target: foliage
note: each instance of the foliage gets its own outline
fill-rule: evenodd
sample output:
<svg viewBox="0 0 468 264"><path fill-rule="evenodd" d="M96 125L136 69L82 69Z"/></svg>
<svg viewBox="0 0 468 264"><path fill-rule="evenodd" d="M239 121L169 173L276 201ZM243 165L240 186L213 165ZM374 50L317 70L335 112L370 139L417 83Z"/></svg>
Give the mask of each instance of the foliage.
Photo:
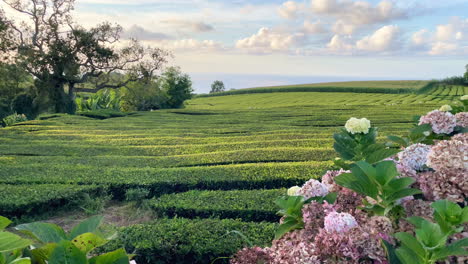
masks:
<svg viewBox="0 0 468 264"><path fill-rule="evenodd" d="M33 103L34 97L27 93L23 93L16 95L13 99L11 103L11 110L17 113L27 115L25 116L31 119L35 117L36 113L35 109L32 107Z"/></svg>
<svg viewBox="0 0 468 264"><path fill-rule="evenodd" d="M162 218L148 224L126 227L121 229L117 238L109 243L103 249L110 250L123 246L130 252L135 252L135 259L137 263L174 263L201 264L210 263L219 256L229 256L248 243L245 239L231 231L237 231L243 234L247 234L251 243L255 245L266 245L273 237L274 230L276 225L271 223L257 222L245 222L229 219L195 219L193 220L181 218L168 219ZM222 261L217 261L214 263L227 263Z"/></svg>
<svg viewBox="0 0 468 264"><path fill-rule="evenodd" d="M25 248L32 244L32 241L23 238L13 233L4 230L7 226L11 224L11 221L4 217L0 215L0 264L14 264L12 263L21 264L30 264L31 262L30 258L24 257L21 256L21 251Z"/></svg>
<svg viewBox="0 0 468 264"><path fill-rule="evenodd" d="M27 115L22 114L14 113L8 116L3 119L3 124L6 126L12 126L15 124L26 121L28 120L26 116Z"/></svg>
<svg viewBox="0 0 468 264"><path fill-rule="evenodd" d="M150 190L146 188L132 188L127 190L126 191L125 196L125 200L128 201L135 201L140 202L147 198L148 198L149 194L150 194Z"/></svg>
<svg viewBox="0 0 468 264"><path fill-rule="evenodd" d="M174 217L172 216L186 217L190 218L197 217L207 218L211 217L224 218L241 219L245 221L269 221L274 222L278 221L274 199L284 193L286 189L274 189L272 190L238 190L216 191L204 191L196 190L180 193L164 195L151 201L151 207L155 210L158 215Z"/></svg>
<svg viewBox="0 0 468 264"><path fill-rule="evenodd" d="M377 134L377 128L372 127L367 134L361 133L352 134L345 129L341 129L340 133L335 133L333 137L335 141L334 146L335 151L346 161L357 161L364 160L372 164L378 162L395 154L399 152L399 150L393 149L388 148L383 144L376 142Z"/></svg>
<svg viewBox="0 0 468 264"><path fill-rule="evenodd" d="M123 101L121 105L122 108L128 108L123 110L127 111L131 110L144 111L148 111L158 109L167 108L167 103L168 97L166 93L161 90L161 81L155 78L148 80L143 80L136 82L129 83L122 91L123 95L122 97Z"/></svg>
<svg viewBox="0 0 468 264"><path fill-rule="evenodd" d="M114 110L108 109L102 109L98 110L94 110L79 112L77 112L77 115L89 117L91 118L103 120L104 119L119 117L123 117L128 115L128 113L126 113Z"/></svg>
<svg viewBox="0 0 468 264"><path fill-rule="evenodd" d="M211 89L209 93L211 94L212 93L223 92L225 91L225 87L223 82L218 80L216 80L216 82L215 80L211 86Z"/></svg>
<svg viewBox="0 0 468 264"><path fill-rule="evenodd" d="M398 172L394 161L383 161L379 162L374 165L368 163L364 161L359 161L351 166L351 173L343 173L335 178L335 182L343 187L348 188L358 193L373 199L372 203L365 201L365 209L372 212L376 215L381 215L386 216L399 206L399 200L405 197L421 193L421 190L410 188L408 187L416 181L412 178L408 177L401 177L397 178Z"/></svg>
<svg viewBox="0 0 468 264"><path fill-rule="evenodd" d="M407 220L416 226L415 235L405 232L395 233L395 237L401 242L401 246L395 249L387 242L386 247L395 252L398 260L390 263L399 263L406 264L415 263L428 264L446 260L450 256L464 256L468 255L466 248L468 245L468 238L465 237L454 241L449 244L449 240L450 236L463 230L462 225L468 223L468 207L463 208L456 204L446 200L441 200L431 203L435 210L434 216L436 224L421 217L412 217Z"/></svg>
<svg viewBox="0 0 468 264"><path fill-rule="evenodd" d="M170 108L179 108L183 105L184 101L191 98L193 92L191 79L188 75L181 72L179 68L174 67L170 67L164 71L160 78L161 85L160 83L161 90L168 96L167 105Z"/></svg>
<svg viewBox="0 0 468 264"><path fill-rule="evenodd" d="M12 36L9 48L14 55L13 59L15 63L34 77L38 95L34 101L34 106L41 112L50 112L71 113L75 112L74 95L74 85L91 81L96 82L96 89L111 88L119 88L130 82L151 76L166 62L167 52L159 49L145 48L136 41L131 41L127 46L120 49L114 48L112 44L119 41L122 27L104 23L91 28L85 28L76 24L72 19L71 13L74 7L74 1L62 0L58 1L46 0L19 0L17 1L4 1L4 4L14 11L10 16L14 18L16 14L21 14L27 22L22 24L23 19L17 21L7 18L1 23L9 28L8 32ZM113 72L125 72L128 78L116 84L112 83L110 78ZM2 51L2 56L6 54L6 51Z"/></svg>
<svg viewBox="0 0 468 264"><path fill-rule="evenodd" d="M313 201L320 203L326 202L330 204L334 204L336 197L336 193L330 193L323 197L313 197L306 200L303 196L290 196L286 195L279 198L274 202L279 206L280 210L276 213L283 217L282 222L279 226L275 234L275 239L279 239L285 234L293 230L297 229L301 229L305 226L302 217L302 209L304 205Z"/></svg>
<svg viewBox="0 0 468 264"><path fill-rule="evenodd" d="M76 98L77 110L82 112L85 111L94 111L102 109L106 109L110 110L119 111L120 109L121 100L122 96L120 90L110 89L103 89L92 95L86 98L79 96Z"/></svg>
<svg viewBox="0 0 468 264"><path fill-rule="evenodd" d="M129 263L129 257L123 249L118 249L114 251L99 255L92 253L94 249L102 246L109 242L98 229L102 221L103 216L94 216L83 221L75 226L67 233L60 227L54 224L37 222L19 225L14 228L30 238L34 241L32 248L28 250L33 263L43 263L60 264L64 263L89 264L99 263L106 264L110 264Z"/></svg>

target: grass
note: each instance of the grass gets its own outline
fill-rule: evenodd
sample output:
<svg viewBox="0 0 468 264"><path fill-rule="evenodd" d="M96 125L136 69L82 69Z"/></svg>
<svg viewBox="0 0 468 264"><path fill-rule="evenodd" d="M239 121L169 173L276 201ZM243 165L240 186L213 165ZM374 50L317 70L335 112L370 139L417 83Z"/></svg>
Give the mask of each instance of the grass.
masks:
<svg viewBox="0 0 468 264"><path fill-rule="evenodd" d="M54 214L64 207L72 208L84 193L103 196L111 195L114 200L124 200L128 190L143 188L148 191L152 207L160 216L169 217L149 224L130 226L121 230L121 237L111 245L123 244L131 252L136 251L138 263L208 263L216 257L228 256L246 244L242 238L225 237L231 230L242 231L256 244L263 245L271 239L274 227L272 223L248 222L262 220L275 221L273 198L290 186L300 185L310 178L318 178L333 165L330 160L336 156L332 148L332 135L351 117L366 117L380 130L378 140L384 141L384 135L399 135L411 127L414 115L420 115L447 103L466 92L466 87L428 87L421 93L413 92L401 94L383 93L387 89L409 89L416 91L428 84L423 82L369 82L365 83L328 84L329 87L369 89L364 93L350 92L285 92L242 94L212 97L198 97L188 101L185 109L154 111L104 119L75 115L43 115L37 120L28 121L0 130L0 197L2 201L0 214L31 217L46 212ZM373 94L369 88L381 90Z"/></svg>

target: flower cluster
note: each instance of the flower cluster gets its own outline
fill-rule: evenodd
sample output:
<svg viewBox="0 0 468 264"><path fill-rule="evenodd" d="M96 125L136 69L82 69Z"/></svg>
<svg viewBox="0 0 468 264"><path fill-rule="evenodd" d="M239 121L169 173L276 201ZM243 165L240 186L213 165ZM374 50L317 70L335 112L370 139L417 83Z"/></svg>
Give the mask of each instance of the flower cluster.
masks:
<svg viewBox="0 0 468 264"><path fill-rule="evenodd" d="M364 118L359 119L352 117L354 118L351 118L346 122L345 127L348 132L352 134L356 134L361 133L366 134L368 133L371 126L370 122L368 119Z"/></svg>
<svg viewBox="0 0 468 264"><path fill-rule="evenodd" d="M251 248L245 248L236 253L231 261L232 264L266 264L271 262L271 257L269 253L268 249L264 249L259 247L255 247Z"/></svg>
<svg viewBox="0 0 468 264"><path fill-rule="evenodd" d="M334 232L339 233L347 232L353 228L357 227L358 224L353 216L347 213L343 213L331 212L325 217L324 222L324 227L326 231L330 233Z"/></svg>
<svg viewBox="0 0 468 264"><path fill-rule="evenodd" d="M327 171L322 177L322 184L323 184L327 187L330 192L336 192L343 188L342 187L336 184L334 180L335 177L344 173L349 173L352 171L346 170L341 169L339 170L335 170Z"/></svg>
<svg viewBox="0 0 468 264"><path fill-rule="evenodd" d="M452 111L453 110L451 106L449 105L444 105L440 107L439 111L448 112Z"/></svg>
<svg viewBox="0 0 468 264"><path fill-rule="evenodd" d="M419 171L426 163L428 154L431 149L432 148L428 145L417 143L419 144L414 144L408 147L402 151L398 153L398 166L408 170Z"/></svg>
<svg viewBox="0 0 468 264"><path fill-rule="evenodd" d="M297 194L302 196L306 199L308 199L314 197L321 197L326 196L329 192L327 186L318 181L314 179L311 179L304 184L301 189L296 192Z"/></svg>
<svg viewBox="0 0 468 264"><path fill-rule="evenodd" d="M456 114L455 115L456 121L456 125L462 127L468 127L468 112L461 112Z"/></svg>
<svg viewBox="0 0 468 264"><path fill-rule="evenodd" d="M449 112L445 112L437 110L435 110L430 112L426 115L421 117L419 121L419 125L426 124L430 124L434 133L438 134L449 134L453 132L457 122L455 116Z"/></svg>

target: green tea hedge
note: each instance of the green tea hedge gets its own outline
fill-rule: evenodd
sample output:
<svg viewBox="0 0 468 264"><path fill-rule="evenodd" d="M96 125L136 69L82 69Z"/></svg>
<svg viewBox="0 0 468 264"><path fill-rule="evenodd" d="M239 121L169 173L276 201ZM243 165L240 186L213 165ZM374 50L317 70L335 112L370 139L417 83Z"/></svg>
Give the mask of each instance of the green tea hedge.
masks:
<svg viewBox="0 0 468 264"><path fill-rule="evenodd" d="M276 189L272 190L244 190L222 191L203 191L195 190L182 193L164 195L151 201L151 207L155 210L158 215L175 216L190 218L200 217L205 218L215 217L216 218L231 218L235 219L239 218L245 221L267 221L276 222L280 219L276 213L278 209L274 202L278 197L286 193L286 189Z"/></svg>
<svg viewBox="0 0 468 264"><path fill-rule="evenodd" d="M275 224L262 222L243 222L238 220L226 219L196 219L192 220L183 218L169 219L163 218L149 224L136 225L121 229L117 238L106 245L104 249L109 251L121 247L126 248L127 252L132 252L136 254L135 260L139 264L208 264L217 258L222 257L229 257L237 251L245 246L249 246L249 242L253 245L264 246L268 245L273 238L276 226ZM215 262L217 264L229 262L225 259L220 259ZM242 236L246 236L247 240Z"/></svg>

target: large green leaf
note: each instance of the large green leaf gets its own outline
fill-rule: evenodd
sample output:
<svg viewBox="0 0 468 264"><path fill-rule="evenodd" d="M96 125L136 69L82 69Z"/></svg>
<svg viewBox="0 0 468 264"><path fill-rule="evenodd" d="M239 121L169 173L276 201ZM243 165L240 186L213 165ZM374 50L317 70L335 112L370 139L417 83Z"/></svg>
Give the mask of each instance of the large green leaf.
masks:
<svg viewBox="0 0 468 264"><path fill-rule="evenodd" d="M394 246L385 240L382 240L382 242L385 248L388 261L389 261L389 264L401 264L401 263L396 254L396 252Z"/></svg>
<svg viewBox="0 0 468 264"><path fill-rule="evenodd" d="M404 177L402 178L394 179L389 182L385 189L389 191L390 193L391 191L395 192L406 188L415 182L415 179L410 177Z"/></svg>
<svg viewBox="0 0 468 264"><path fill-rule="evenodd" d="M395 234L395 237L402 242L402 244L412 251L420 260L422 260L426 258L426 252L425 250L418 240L410 234L405 232L400 232Z"/></svg>
<svg viewBox="0 0 468 264"><path fill-rule="evenodd" d="M65 233L62 228L54 224L48 223L44 223L36 222L34 223L23 224L15 227L18 230L35 238L44 243L58 243L63 240L67 240L67 237Z"/></svg>
<svg viewBox="0 0 468 264"><path fill-rule="evenodd" d="M31 264L31 262L30 258L18 258L8 264Z"/></svg>
<svg viewBox="0 0 468 264"><path fill-rule="evenodd" d="M92 250L105 244L109 241L93 233L85 233L75 237L72 241L72 243L84 253L88 253Z"/></svg>
<svg viewBox="0 0 468 264"><path fill-rule="evenodd" d="M400 152L400 150L391 148L387 148L383 145L377 144L381 146L380 148L376 148L371 150L367 150L366 153L365 160L370 163L373 164L383 160L392 156Z"/></svg>
<svg viewBox="0 0 468 264"><path fill-rule="evenodd" d="M285 234L293 230L303 228L303 222L299 221L296 219L291 217L287 217L287 219L286 217L281 225L280 225L275 233L275 239L279 239Z"/></svg>
<svg viewBox="0 0 468 264"><path fill-rule="evenodd" d="M6 227L12 223L10 220L2 216L0 216L0 231L4 230Z"/></svg>
<svg viewBox="0 0 468 264"><path fill-rule="evenodd" d="M395 143L399 145L399 146L406 147L410 144L409 143L406 139L396 136L387 136L388 139Z"/></svg>
<svg viewBox="0 0 468 264"><path fill-rule="evenodd" d="M435 254L437 260L442 260L450 256L467 256L468 254L468 250L467 252L466 247L468 247L468 238L463 238L459 240L458 240L442 249Z"/></svg>
<svg viewBox="0 0 468 264"><path fill-rule="evenodd" d="M77 248L73 243L69 241L63 240L58 245L52 252L49 260L48 264L87 264L88 262L86 255Z"/></svg>
<svg viewBox="0 0 468 264"><path fill-rule="evenodd" d="M392 161L383 161L376 164L376 179L381 185L385 185L398 175L398 172L395 163Z"/></svg>
<svg viewBox="0 0 468 264"><path fill-rule="evenodd" d="M80 223L73 228L70 232L69 239L72 239L82 234L87 233L94 233L102 222L103 218L103 216L98 215L89 218Z"/></svg>
<svg viewBox="0 0 468 264"><path fill-rule="evenodd" d="M119 249L99 256L94 257L90 259L89 264L128 264L129 262L129 258L124 249Z"/></svg>
<svg viewBox="0 0 468 264"><path fill-rule="evenodd" d="M423 221L421 225L421 228L415 230L416 235L419 241L422 242L425 247L430 248L435 248L441 246L441 245L445 245L447 238L438 225L434 223L427 221Z"/></svg>
<svg viewBox="0 0 468 264"><path fill-rule="evenodd" d="M21 249L31 245L31 241L27 239L22 238L19 236L10 232L0 231L0 253L3 252L7 252L12 251L17 249Z"/></svg>
<svg viewBox="0 0 468 264"><path fill-rule="evenodd" d="M409 188L408 189L404 189L396 192L389 197L388 200L393 201L406 197L421 193L421 190L417 189Z"/></svg>
<svg viewBox="0 0 468 264"><path fill-rule="evenodd" d="M399 247L401 248L396 249L396 254L401 262L404 264L419 264L422 262L418 262L418 259L415 254L412 253L408 248L404 247Z"/></svg>

